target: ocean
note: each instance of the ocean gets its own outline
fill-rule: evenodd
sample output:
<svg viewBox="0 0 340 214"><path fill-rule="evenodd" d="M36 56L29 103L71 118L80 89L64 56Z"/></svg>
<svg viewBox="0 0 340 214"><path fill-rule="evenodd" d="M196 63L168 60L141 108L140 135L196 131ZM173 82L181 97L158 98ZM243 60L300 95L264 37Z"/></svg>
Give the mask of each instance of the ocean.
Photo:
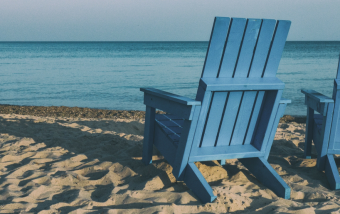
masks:
<svg viewBox="0 0 340 214"><path fill-rule="evenodd" d="M143 93L139 91L139 87L153 87L195 99L198 84L205 58L208 42L0 42L0 104L46 106L72 106L106 109L127 110L146 110L143 101ZM304 104L304 96L300 91L304 89L313 89L331 97L335 75L337 70L340 48L340 42L297 42L287 41L277 74L278 78L286 84L283 94L284 98L291 99L292 103L287 106L285 114L294 115L306 115L306 108Z"/></svg>

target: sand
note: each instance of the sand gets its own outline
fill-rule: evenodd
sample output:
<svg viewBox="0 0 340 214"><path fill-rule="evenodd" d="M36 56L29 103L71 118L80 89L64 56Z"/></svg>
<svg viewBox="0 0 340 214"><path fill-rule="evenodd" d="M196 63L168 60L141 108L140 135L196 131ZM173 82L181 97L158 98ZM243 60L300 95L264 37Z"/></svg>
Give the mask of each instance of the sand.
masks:
<svg viewBox="0 0 340 214"><path fill-rule="evenodd" d="M290 201L280 198L256 180L238 160L228 160L226 165L222 167L215 161L197 163L199 169L212 187L217 199L212 203L202 204L183 182L177 182L171 172L172 168L155 148L152 165L144 166L141 161L144 121L140 116L118 116L110 118L62 117L41 116L7 113L0 116L0 213L227 213L294 213L298 214L311 213L340 213L340 191L331 191L324 174L316 169L315 150L311 159L307 160L303 159L303 150L305 131L305 123L284 120L279 124L269 159L270 163L292 189Z"/></svg>

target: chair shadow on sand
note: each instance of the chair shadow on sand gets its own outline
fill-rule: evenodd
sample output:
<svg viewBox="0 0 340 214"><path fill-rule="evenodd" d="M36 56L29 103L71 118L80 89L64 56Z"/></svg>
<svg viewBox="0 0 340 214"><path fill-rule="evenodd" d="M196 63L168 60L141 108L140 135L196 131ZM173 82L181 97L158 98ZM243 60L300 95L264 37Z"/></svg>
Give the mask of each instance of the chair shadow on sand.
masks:
<svg viewBox="0 0 340 214"><path fill-rule="evenodd" d="M171 167L155 149L154 154L156 158L151 165L146 166L141 162L142 148L143 124L136 121L129 122L108 120L72 120L35 118L28 116L17 117L1 116L0 121L1 138L0 151L2 173L0 177L0 195L5 195L8 191L15 190L16 194L0 199L0 208L12 203L20 203L24 207L32 203L37 205L27 210L32 213L56 208L62 213L67 213L77 209L101 210L116 209L138 209L159 206L168 206L173 203L177 205L201 205L200 201L186 186L183 182L176 182L171 176ZM305 167L300 164L303 160L302 143L297 146L291 140L275 140L269 159L270 163L281 167L287 172L285 176L292 175L298 171L303 172L299 176L309 182L309 186L313 187L319 184L327 189L328 185L324 175L316 172L316 167ZM230 178L240 172L262 189L267 189L251 175L249 171L238 163L236 166L228 164L222 167ZM250 205L254 210L271 202L273 200L262 198L261 203L254 199ZM208 183L213 186L223 186L221 178ZM218 166L217 162L210 161L201 163L207 166ZM318 199L302 199L297 201L306 202L321 201ZM167 199L160 199L165 195L166 191ZM183 202L183 197L190 198ZM284 148L284 151L276 148ZM136 192L136 197L132 196Z"/></svg>
<svg viewBox="0 0 340 214"><path fill-rule="evenodd" d="M38 206L28 210L33 213L50 208L54 204L62 202L71 203L77 200L81 191L89 192L91 200L87 201L104 203L113 197L118 197L129 191L143 190L148 182L153 178L159 176L162 182L159 186L164 186L158 190L163 191L171 186L175 192L189 191L183 183L172 183L165 171L155 166L164 165L164 161L160 160L149 166L144 166L141 161L142 141L133 135L142 135L143 130L139 130L144 125L135 121L129 122L116 122L111 120L83 121L68 122L56 119L55 121L49 122L26 118L24 115L22 119L0 117L0 127L2 140L0 154L1 159L8 155L18 155L14 160L1 162L2 169L6 168L0 177L0 194L5 193L9 185L14 185L8 180L15 175L16 184L20 194L16 197L10 196L0 202L0 208L14 200L26 205L28 196L41 185L48 187L52 185L51 181L71 177L74 181L73 185L60 184L60 189L38 200ZM135 209L150 206L155 206L169 203L151 203L141 202L116 205L101 207L95 207L99 209ZM76 209L87 207L86 203L78 206L63 206L57 209L63 212L70 212ZM122 133L117 130L112 130L116 127L129 127L123 130L127 133ZM58 150L63 150L64 154L52 154ZM121 176L121 179L113 178L111 174ZM15 139L7 141L8 135ZM120 188L114 195L114 189L118 187ZM77 183L84 182L84 186L79 186ZM30 165L37 166L34 171ZM91 185L96 181L98 181L96 185ZM126 136L131 139L127 141ZM64 170L61 165L65 165Z"/></svg>

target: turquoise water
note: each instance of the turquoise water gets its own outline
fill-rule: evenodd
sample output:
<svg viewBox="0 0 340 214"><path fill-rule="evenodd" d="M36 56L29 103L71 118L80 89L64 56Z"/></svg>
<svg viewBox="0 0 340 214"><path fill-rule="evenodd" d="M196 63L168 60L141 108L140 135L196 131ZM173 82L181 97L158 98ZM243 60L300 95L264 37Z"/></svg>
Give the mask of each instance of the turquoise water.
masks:
<svg viewBox="0 0 340 214"><path fill-rule="evenodd" d="M48 106L72 106L109 109L132 110L144 110L143 99L143 93L139 91L139 87L153 87L188 97L195 98L196 92L204 61L208 42L4 42L0 43L0 104ZM283 96L293 101L288 105L285 114L298 115L305 115L304 96L300 93L301 88L313 89L330 96L332 94L333 80L335 76L340 49L340 42L287 42L282 57L277 75L286 85Z"/></svg>

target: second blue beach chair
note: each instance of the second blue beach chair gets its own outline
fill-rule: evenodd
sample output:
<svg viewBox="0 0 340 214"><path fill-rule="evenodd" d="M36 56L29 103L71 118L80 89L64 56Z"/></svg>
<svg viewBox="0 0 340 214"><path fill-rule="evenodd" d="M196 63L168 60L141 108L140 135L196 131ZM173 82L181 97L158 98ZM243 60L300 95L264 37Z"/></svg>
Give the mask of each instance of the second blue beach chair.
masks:
<svg viewBox="0 0 340 214"><path fill-rule="evenodd" d="M340 189L340 178L333 154L340 154L340 81L340 58L336 78L334 81L333 94L332 98L330 98L313 90L301 90L305 95L305 103L307 107L306 135L305 142L305 158L311 158L312 141L313 141L317 152L317 169L321 171L325 171L326 176L330 185L331 189Z"/></svg>
<svg viewBox="0 0 340 214"><path fill-rule="evenodd" d="M252 19L216 17L214 23L201 78L195 100L151 88L140 88L144 93L144 103L146 107L145 127L143 149L143 163L151 164L153 145L157 148L173 168L173 173L177 180L183 180L196 196L203 202L212 202L216 197L211 188L195 164L199 161L222 160L237 158L263 184L269 188L279 196L287 199L290 198L290 188L271 166L267 161L279 121L289 100L281 99L284 83L275 77L284 47L290 26L290 21L278 21L266 19ZM169 114L155 114L156 109L163 110Z"/></svg>

